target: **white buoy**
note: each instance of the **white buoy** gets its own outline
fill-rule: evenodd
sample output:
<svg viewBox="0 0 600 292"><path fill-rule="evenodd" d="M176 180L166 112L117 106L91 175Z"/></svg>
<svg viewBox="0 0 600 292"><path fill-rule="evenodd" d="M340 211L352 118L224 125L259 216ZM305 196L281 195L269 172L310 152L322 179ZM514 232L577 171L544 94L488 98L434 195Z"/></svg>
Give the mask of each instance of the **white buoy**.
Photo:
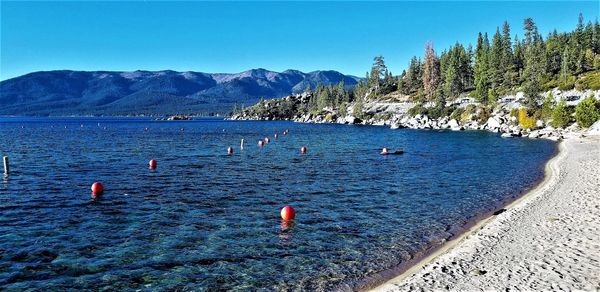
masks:
<svg viewBox="0 0 600 292"><path fill-rule="evenodd" d="M8 156L4 156L3 158L4 170L4 174L7 175L9 174L9 161Z"/></svg>
<svg viewBox="0 0 600 292"><path fill-rule="evenodd" d="M241 139L240 149L243 150L244 146L244 139Z"/></svg>

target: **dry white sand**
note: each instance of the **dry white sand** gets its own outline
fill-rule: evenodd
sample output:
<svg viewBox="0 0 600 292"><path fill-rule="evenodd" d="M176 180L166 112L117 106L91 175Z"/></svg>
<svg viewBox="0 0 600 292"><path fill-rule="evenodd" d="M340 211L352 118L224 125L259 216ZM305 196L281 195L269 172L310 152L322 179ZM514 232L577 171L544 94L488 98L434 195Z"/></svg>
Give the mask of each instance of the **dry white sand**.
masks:
<svg viewBox="0 0 600 292"><path fill-rule="evenodd" d="M573 138L561 142L559 155L551 160L546 167L546 178L537 188L507 207L507 211L483 221L463 236L449 244L434 256L375 289L379 291L450 290L470 291L489 290L600 290L600 138Z"/></svg>

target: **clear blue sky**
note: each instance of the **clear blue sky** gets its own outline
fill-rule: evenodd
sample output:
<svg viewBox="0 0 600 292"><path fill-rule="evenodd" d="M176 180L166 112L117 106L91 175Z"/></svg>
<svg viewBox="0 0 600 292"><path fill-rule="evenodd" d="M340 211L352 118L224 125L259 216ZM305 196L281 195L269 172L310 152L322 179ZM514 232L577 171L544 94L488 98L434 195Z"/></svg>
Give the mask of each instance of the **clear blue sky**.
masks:
<svg viewBox="0 0 600 292"><path fill-rule="evenodd" d="M477 31L492 33L505 19L511 23L513 34L523 35L521 28L524 17L533 17L544 36L555 27L559 31L572 30L576 25L578 14L582 12L586 21L598 19L600 1L538 2L471 1L455 2L12 2L0 1L1 23L0 79L3 80L34 71L62 69L83 70L158 70L169 69L182 71L225 72L238 72L253 68L263 68L280 71L291 68L306 71L330 69L361 76L368 70L375 55L383 55L393 73L398 74L406 67L411 56L422 55L425 42L431 40L438 52L457 41L465 43L475 42Z"/></svg>

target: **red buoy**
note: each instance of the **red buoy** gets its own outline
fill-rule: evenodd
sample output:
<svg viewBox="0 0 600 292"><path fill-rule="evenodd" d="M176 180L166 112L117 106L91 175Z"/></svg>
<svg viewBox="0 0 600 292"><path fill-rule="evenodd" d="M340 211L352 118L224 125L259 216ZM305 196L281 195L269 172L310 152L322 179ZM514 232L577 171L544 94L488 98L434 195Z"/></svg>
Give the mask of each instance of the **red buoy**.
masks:
<svg viewBox="0 0 600 292"><path fill-rule="evenodd" d="M233 148L232 147L228 147L227 151L228 155L234 154L233 153Z"/></svg>
<svg viewBox="0 0 600 292"><path fill-rule="evenodd" d="M99 182L94 182L91 187L92 195L93 197L98 196L103 194L104 188L103 190L103 185Z"/></svg>
<svg viewBox="0 0 600 292"><path fill-rule="evenodd" d="M383 148L380 154L385 155L389 154L389 149L387 148Z"/></svg>
<svg viewBox="0 0 600 292"><path fill-rule="evenodd" d="M275 140L276 139L278 138L278 134L276 132L274 135Z"/></svg>
<svg viewBox="0 0 600 292"><path fill-rule="evenodd" d="M270 143L270 138L269 137L265 137L264 141L267 143Z"/></svg>
<svg viewBox="0 0 600 292"><path fill-rule="evenodd" d="M307 152L307 147L306 146L302 146L300 150L303 154Z"/></svg>
<svg viewBox="0 0 600 292"><path fill-rule="evenodd" d="M156 160L153 159L149 161L149 168L151 169L155 169L157 167L157 163Z"/></svg>
<svg viewBox="0 0 600 292"><path fill-rule="evenodd" d="M294 220L295 218L295 211L293 207L291 206L286 206L281 209L281 215L282 219L287 221L290 220Z"/></svg>
<svg viewBox="0 0 600 292"><path fill-rule="evenodd" d="M258 141L258 146L261 147L264 145L264 142L261 140Z"/></svg>

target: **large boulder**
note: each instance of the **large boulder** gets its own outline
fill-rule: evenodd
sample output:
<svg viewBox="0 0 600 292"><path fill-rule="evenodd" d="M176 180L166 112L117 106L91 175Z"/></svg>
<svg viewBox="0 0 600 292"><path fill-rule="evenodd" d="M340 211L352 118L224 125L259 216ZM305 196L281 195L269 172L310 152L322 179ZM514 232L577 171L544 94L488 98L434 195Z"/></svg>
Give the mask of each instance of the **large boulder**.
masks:
<svg viewBox="0 0 600 292"><path fill-rule="evenodd" d="M600 120L597 121L589 127L587 131L587 135L594 136L600 136Z"/></svg>
<svg viewBox="0 0 600 292"><path fill-rule="evenodd" d="M490 117L487 121L485 125L486 128L491 130L495 130L501 127L502 123L501 124L500 120L495 117Z"/></svg>
<svg viewBox="0 0 600 292"><path fill-rule="evenodd" d="M459 125L456 119L451 119L447 124L448 127L453 128L458 128L459 126Z"/></svg>
<svg viewBox="0 0 600 292"><path fill-rule="evenodd" d="M540 136L539 132L537 131L533 131L529 133L528 137L531 138L539 138Z"/></svg>
<svg viewBox="0 0 600 292"><path fill-rule="evenodd" d="M546 125L545 124L542 120L536 120L536 128L542 128Z"/></svg>
<svg viewBox="0 0 600 292"><path fill-rule="evenodd" d="M351 124L357 124L361 123L361 120L359 118L352 116L347 116L345 120L346 123Z"/></svg>

